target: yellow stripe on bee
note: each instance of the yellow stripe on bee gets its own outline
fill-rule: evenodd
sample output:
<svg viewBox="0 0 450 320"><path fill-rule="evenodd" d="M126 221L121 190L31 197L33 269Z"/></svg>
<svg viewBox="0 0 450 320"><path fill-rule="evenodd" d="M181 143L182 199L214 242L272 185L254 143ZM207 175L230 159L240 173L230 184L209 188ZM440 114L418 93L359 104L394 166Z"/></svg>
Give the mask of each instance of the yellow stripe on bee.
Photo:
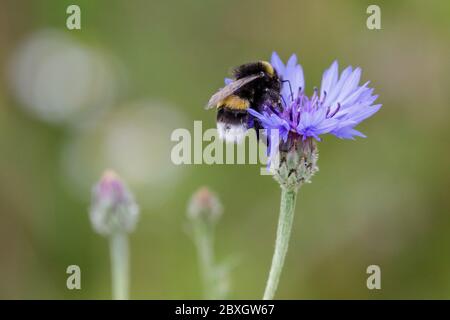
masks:
<svg viewBox="0 0 450 320"><path fill-rule="evenodd" d="M271 76L275 75L274 74L274 69L273 67L269 62L265 61L260 61L260 63L264 66L266 70L265 71Z"/></svg>
<svg viewBox="0 0 450 320"><path fill-rule="evenodd" d="M244 110L248 109L249 105L249 101L246 99L241 98L235 95L231 95L224 99L220 102L217 104L217 108L225 106L231 109L240 110Z"/></svg>

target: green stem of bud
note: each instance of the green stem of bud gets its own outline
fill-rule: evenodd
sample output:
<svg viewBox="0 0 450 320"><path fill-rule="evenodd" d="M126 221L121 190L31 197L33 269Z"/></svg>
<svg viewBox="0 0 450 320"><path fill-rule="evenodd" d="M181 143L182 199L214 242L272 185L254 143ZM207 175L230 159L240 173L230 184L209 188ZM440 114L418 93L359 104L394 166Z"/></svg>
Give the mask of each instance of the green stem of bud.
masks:
<svg viewBox="0 0 450 320"><path fill-rule="evenodd" d="M282 187L280 209L274 255L273 256L272 263L263 298L265 300L269 300L273 299L277 288L287 252L293 221L295 209L297 190L296 188L289 189Z"/></svg>
<svg viewBox="0 0 450 320"><path fill-rule="evenodd" d="M204 299L218 299L216 292L217 291L215 277L214 250L213 248L214 228L211 224L200 219L196 219L193 223L193 230L198 257L200 270L202 276L204 295Z"/></svg>
<svg viewBox="0 0 450 320"><path fill-rule="evenodd" d="M113 300L127 300L129 293L129 259L128 240L126 232L115 232L109 238L110 244L111 266L112 278L112 282Z"/></svg>

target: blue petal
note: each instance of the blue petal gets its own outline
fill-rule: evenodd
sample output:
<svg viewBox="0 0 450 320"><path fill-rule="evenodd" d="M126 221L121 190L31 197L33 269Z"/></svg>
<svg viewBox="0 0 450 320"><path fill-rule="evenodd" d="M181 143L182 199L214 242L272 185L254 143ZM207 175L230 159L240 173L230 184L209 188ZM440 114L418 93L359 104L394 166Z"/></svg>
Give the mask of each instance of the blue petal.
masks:
<svg viewBox="0 0 450 320"><path fill-rule="evenodd" d="M276 52L274 52L272 53L271 62L272 66L274 67L277 72L279 76L283 75L285 71L285 66L280 58Z"/></svg>
<svg viewBox="0 0 450 320"><path fill-rule="evenodd" d="M329 68L323 73L321 87L321 93L320 98L323 99L323 96L325 92L326 92L329 97L331 89L334 86L337 81L338 77L338 62L335 60Z"/></svg>
<svg viewBox="0 0 450 320"><path fill-rule="evenodd" d="M363 108L358 114L354 115L351 116L351 119L357 123L359 123L368 118L374 114L380 109L382 105L380 104L369 107Z"/></svg>
<svg viewBox="0 0 450 320"><path fill-rule="evenodd" d="M350 139L354 140L354 136L357 136L365 138L366 136L360 132L350 127L346 127L334 132L331 133L341 139Z"/></svg>
<svg viewBox="0 0 450 320"><path fill-rule="evenodd" d="M287 63L286 68L295 68L295 67L297 64L297 58L296 54L292 54L290 58L289 58Z"/></svg>
<svg viewBox="0 0 450 320"><path fill-rule="evenodd" d="M349 77L343 86L336 100L337 102L341 102L343 100L349 95L356 89L359 83L361 75L361 70L360 68L356 68Z"/></svg>
<svg viewBox="0 0 450 320"><path fill-rule="evenodd" d="M348 78L352 73L352 67L350 66L343 70L338 80L337 76L334 80L332 84L331 84L324 103L325 105L330 106L334 105L338 102L337 99L338 96L341 92L341 90Z"/></svg>

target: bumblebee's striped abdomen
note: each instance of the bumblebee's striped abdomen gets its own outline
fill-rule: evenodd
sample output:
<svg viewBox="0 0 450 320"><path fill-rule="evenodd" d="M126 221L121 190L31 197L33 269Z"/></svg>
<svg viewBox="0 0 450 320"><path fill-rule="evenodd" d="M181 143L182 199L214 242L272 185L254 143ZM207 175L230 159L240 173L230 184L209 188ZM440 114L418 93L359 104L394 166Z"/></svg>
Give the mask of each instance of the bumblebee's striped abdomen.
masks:
<svg viewBox="0 0 450 320"><path fill-rule="evenodd" d="M249 108L250 104L248 100L244 98L242 98L236 95L230 95L221 101L217 104L217 108L220 108L225 107L234 110L245 110Z"/></svg>
<svg viewBox="0 0 450 320"><path fill-rule="evenodd" d="M222 107L218 109L217 116L217 127L220 138L228 142L240 142L248 129L248 123L249 115L247 111L243 110L231 109L227 107Z"/></svg>

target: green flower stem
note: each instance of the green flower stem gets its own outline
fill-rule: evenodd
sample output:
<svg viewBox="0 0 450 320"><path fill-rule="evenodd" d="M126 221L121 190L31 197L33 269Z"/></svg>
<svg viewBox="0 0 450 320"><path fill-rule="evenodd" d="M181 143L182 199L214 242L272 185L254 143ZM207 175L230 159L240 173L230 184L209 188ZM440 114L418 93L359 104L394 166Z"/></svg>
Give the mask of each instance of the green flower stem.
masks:
<svg viewBox="0 0 450 320"><path fill-rule="evenodd" d="M110 236L110 246L111 264L112 280L113 300L127 300L129 292L129 258L128 241L127 234L123 232L116 232Z"/></svg>
<svg viewBox="0 0 450 320"><path fill-rule="evenodd" d="M215 267L214 262L213 237L213 226L209 225L200 219L196 219L193 225L193 229L196 247L197 247L197 251L200 269L202 277L204 294L204 299L216 299Z"/></svg>
<svg viewBox="0 0 450 320"><path fill-rule="evenodd" d="M297 191L296 189L287 189L282 187L280 209L274 255L273 256L272 263L263 298L265 300L269 300L273 299L278 286L279 281L288 247L294 216Z"/></svg>

